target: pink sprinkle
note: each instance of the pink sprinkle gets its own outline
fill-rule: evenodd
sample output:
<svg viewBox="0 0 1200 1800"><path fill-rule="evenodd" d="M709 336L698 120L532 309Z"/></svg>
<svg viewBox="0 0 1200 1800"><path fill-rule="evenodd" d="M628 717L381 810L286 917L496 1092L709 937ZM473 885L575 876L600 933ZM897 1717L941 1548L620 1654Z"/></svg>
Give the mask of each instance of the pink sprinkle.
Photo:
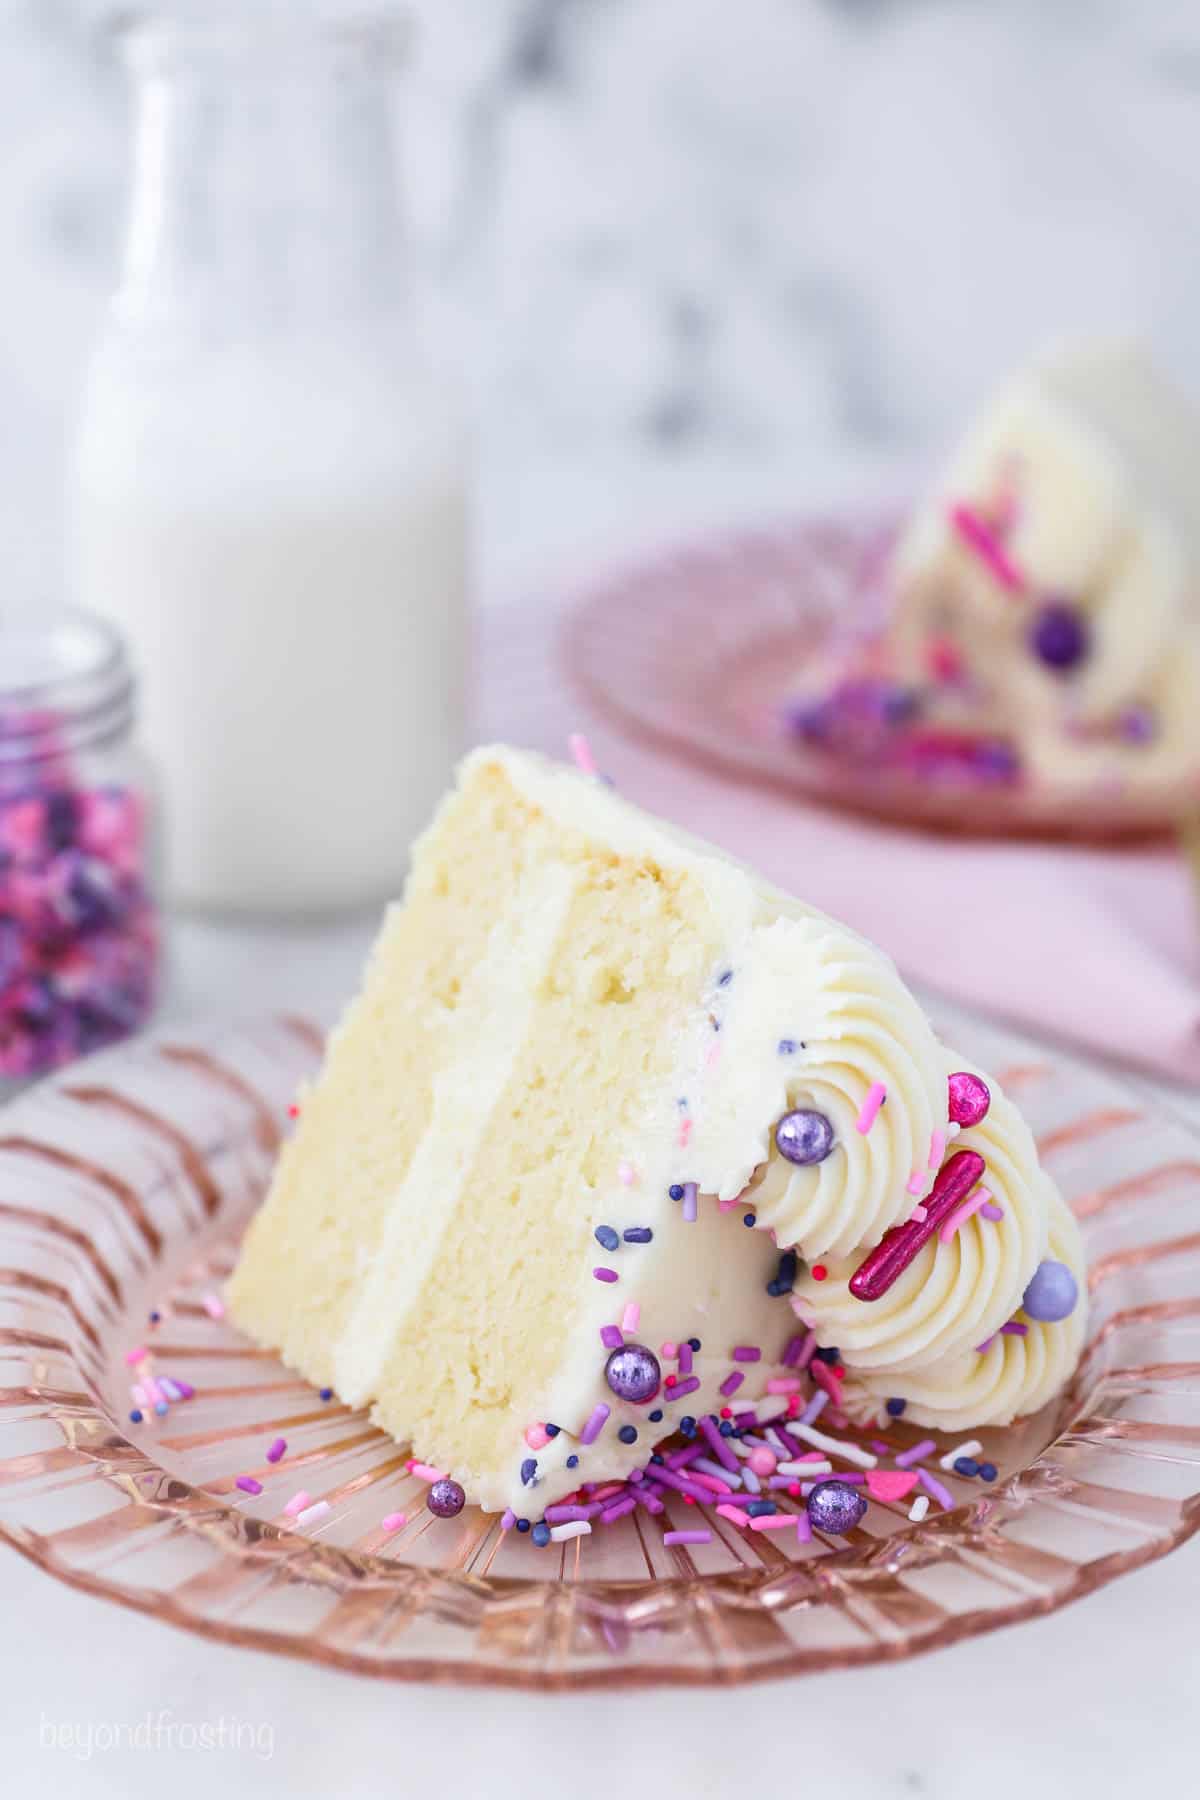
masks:
<svg viewBox="0 0 1200 1800"><path fill-rule="evenodd" d="M715 1510L718 1515L729 1519L743 1529L750 1524L750 1516L737 1506L726 1503L720 1503Z"/></svg>
<svg viewBox="0 0 1200 1800"><path fill-rule="evenodd" d="M305 1490L301 1489L288 1501L283 1509L286 1515L295 1518L311 1504L311 1495Z"/></svg>
<svg viewBox="0 0 1200 1800"><path fill-rule="evenodd" d="M886 1086L879 1082L875 1082L869 1087L856 1121L856 1129L862 1134L869 1132L886 1097Z"/></svg>
<svg viewBox="0 0 1200 1800"><path fill-rule="evenodd" d="M678 1144L681 1149L688 1147L692 1131L692 1119L685 1116L680 1123L678 1137Z"/></svg>
<svg viewBox="0 0 1200 1800"><path fill-rule="evenodd" d="M811 1363L817 1344L815 1330L810 1327L807 1331L799 1359L795 1366L800 1371L806 1369Z"/></svg>
<svg viewBox="0 0 1200 1800"><path fill-rule="evenodd" d="M926 1185L925 1172L916 1169L911 1175L906 1185L906 1192L913 1196L919 1196L925 1189Z"/></svg>
<svg viewBox="0 0 1200 1800"><path fill-rule="evenodd" d="M144 1407L152 1405L145 1388L142 1384L133 1384L130 1389L130 1393L135 1406Z"/></svg>
<svg viewBox="0 0 1200 1800"><path fill-rule="evenodd" d="M991 1200L991 1191L981 1185L954 1211L950 1214L941 1227L939 1234L940 1241L944 1244L949 1244L960 1227Z"/></svg>
<svg viewBox="0 0 1200 1800"><path fill-rule="evenodd" d="M973 508L963 504L952 505L949 511L950 522L964 543L988 566L998 583L1008 592L1015 595L1023 592L1026 584L1022 575L994 534Z"/></svg>
<svg viewBox="0 0 1200 1800"><path fill-rule="evenodd" d="M287 1447L286 1440L278 1436L270 1445L266 1452L266 1460L273 1464L278 1463L284 1455Z"/></svg>
<svg viewBox="0 0 1200 1800"><path fill-rule="evenodd" d="M935 1439L925 1439L895 1457L896 1466L900 1468L906 1468L921 1461L925 1457L937 1450Z"/></svg>
<svg viewBox="0 0 1200 1800"><path fill-rule="evenodd" d="M743 1383L745 1378L741 1372L735 1370L730 1373L720 1385L719 1392L726 1397L731 1397Z"/></svg>
<svg viewBox="0 0 1200 1800"><path fill-rule="evenodd" d="M414 1460L409 1462L407 1466L409 1472L429 1485L447 1478L445 1472L419 1461Z"/></svg>
<svg viewBox="0 0 1200 1800"><path fill-rule="evenodd" d="M632 1164L625 1159L621 1159L618 1163L617 1173L620 1184L627 1188L633 1187L637 1180L636 1172Z"/></svg>
<svg viewBox="0 0 1200 1800"><path fill-rule="evenodd" d="M209 1292L202 1297L202 1305L206 1313L215 1320L224 1319L226 1311L224 1303L220 1296L214 1292Z"/></svg>
<svg viewBox="0 0 1200 1800"><path fill-rule="evenodd" d="M621 1326L623 1332L636 1332L640 1323L640 1304L635 1301L631 1301L625 1306L622 1317Z"/></svg>
<svg viewBox="0 0 1200 1800"><path fill-rule="evenodd" d="M1018 1321L1009 1321L1000 1327L1001 1334L1025 1337L1028 1332L1028 1325Z"/></svg>
<svg viewBox="0 0 1200 1800"><path fill-rule="evenodd" d="M749 1518L749 1526L752 1531L774 1531L792 1528L793 1522L793 1515L786 1513L764 1514Z"/></svg>
<svg viewBox="0 0 1200 1800"><path fill-rule="evenodd" d="M599 1403L594 1409L582 1429L579 1442L585 1446L591 1445L599 1435L610 1415L610 1409L605 1403Z"/></svg>
<svg viewBox="0 0 1200 1800"><path fill-rule="evenodd" d="M580 733L571 733L568 738L568 747L577 767L586 775L593 776L597 775L597 765L588 738Z"/></svg>
<svg viewBox="0 0 1200 1800"><path fill-rule="evenodd" d="M729 1483L706 1472L692 1469L689 1474L689 1479L698 1484L721 1496L726 1496L732 1493L733 1489Z"/></svg>
<svg viewBox="0 0 1200 1800"><path fill-rule="evenodd" d="M542 1423L534 1423L524 1429L524 1440L529 1448L536 1451L545 1447L551 1440Z"/></svg>
<svg viewBox="0 0 1200 1800"><path fill-rule="evenodd" d="M720 1059L722 1046L721 1039L716 1036L710 1044L704 1060L704 1066L707 1071L714 1068Z"/></svg>
<svg viewBox="0 0 1200 1800"><path fill-rule="evenodd" d="M931 1135L930 1146L927 1167L931 1172L940 1168L946 1145L946 1137L944 1132L940 1130L934 1130Z"/></svg>
<svg viewBox="0 0 1200 1800"><path fill-rule="evenodd" d="M607 1325L600 1328L600 1338L603 1346L608 1349L620 1348L624 1341L620 1328L614 1325Z"/></svg>
<svg viewBox="0 0 1200 1800"><path fill-rule="evenodd" d="M243 1475L236 1478L235 1486L248 1494L255 1495L261 1494L263 1490L262 1484L253 1477L248 1475Z"/></svg>
<svg viewBox="0 0 1200 1800"><path fill-rule="evenodd" d="M768 1394L785 1394L799 1391L801 1384L798 1378L793 1376L779 1376L769 1378L766 1384L766 1390Z"/></svg>
<svg viewBox="0 0 1200 1800"><path fill-rule="evenodd" d="M127 1366L133 1367L145 1359L149 1353L147 1347L143 1345L139 1345L127 1352L124 1359Z"/></svg>
<svg viewBox="0 0 1200 1800"><path fill-rule="evenodd" d="M149 1404L153 1406L165 1401L166 1397L158 1382L148 1374L143 1373L143 1383Z"/></svg>
<svg viewBox="0 0 1200 1800"><path fill-rule="evenodd" d="M908 1222L923 1223L928 1215L928 1208L923 1204L918 1204L911 1212Z"/></svg>
<svg viewBox="0 0 1200 1800"><path fill-rule="evenodd" d="M980 1216L990 1222L1001 1222L1005 1216L1002 1208L991 1201L980 1209Z"/></svg>
<svg viewBox="0 0 1200 1800"><path fill-rule="evenodd" d="M408 1522L406 1513L397 1511L385 1515L381 1522L381 1529L390 1534L403 1529ZM502 1521L502 1529L508 1529L515 1520L515 1515L510 1511L506 1512Z"/></svg>
<svg viewBox="0 0 1200 1800"><path fill-rule="evenodd" d="M952 1510L955 1503L952 1495L943 1484L926 1469L920 1469L919 1474L920 1483L944 1510Z"/></svg>
<svg viewBox="0 0 1200 1800"><path fill-rule="evenodd" d="M671 1531L664 1533L663 1541L664 1546L704 1544L711 1542L711 1532L703 1529Z"/></svg>
<svg viewBox="0 0 1200 1800"><path fill-rule="evenodd" d="M678 1347L676 1343L672 1341L665 1341L660 1346L660 1354L666 1360L675 1360L678 1353Z"/></svg>
<svg viewBox="0 0 1200 1800"><path fill-rule="evenodd" d="M595 1267L592 1274L596 1280L606 1283L616 1283L619 1278L617 1271L606 1267Z"/></svg>

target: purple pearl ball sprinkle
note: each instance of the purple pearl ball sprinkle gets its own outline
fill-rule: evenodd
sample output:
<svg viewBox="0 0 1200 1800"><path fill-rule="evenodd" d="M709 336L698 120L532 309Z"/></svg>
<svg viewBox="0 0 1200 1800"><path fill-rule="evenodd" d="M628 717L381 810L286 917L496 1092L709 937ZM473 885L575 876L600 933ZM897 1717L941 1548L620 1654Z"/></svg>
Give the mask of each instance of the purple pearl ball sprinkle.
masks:
<svg viewBox="0 0 1200 1800"><path fill-rule="evenodd" d="M865 1515L868 1505L867 1498L858 1489L843 1481L834 1478L818 1482L807 1499L807 1509L812 1528L834 1535L844 1535L856 1527Z"/></svg>
<svg viewBox="0 0 1200 1800"><path fill-rule="evenodd" d="M657 1357L647 1347L637 1344L627 1344L611 1352L605 1364L605 1380L611 1391L620 1399L633 1404L641 1404L651 1399L659 1390L661 1379L661 1368Z"/></svg>
<svg viewBox="0 0 1200 1800"><path fill-rule="evenodd" d="M444 1478L432 1484L429 1490L427 1501L428 1509L438 1518L452 1518L462 1511L465 1504L465 1492L461 1485L452 1479Z"/></svg>
<svg viewBox="0 0 1200 1800"><path fill-rule="evenodd" d="M1034 620L1030 635L1030 647L1039 660L1047 667L1057 673L1067 673L1086 658L1090 645L1088 622L1076 607L1064 602L1051 602L1041 608Z"/></svg>
<svg viewBox="0 0 1200 1800"><path fill-rule="evenodd" d="M1074 1310L1078 1300L1078 1285L1070 1267L1059 1261L1048 1259L1040 1264L1026 1288L1022 1302L1023 1309L1030 1318L1042 1323L1057 1323L1067 1318Z"/></svg>
<svg viewBox="0 0 1200 1800"><path fill-rule="evenodd" d="M803 1166L819 1163L826 1159L833 1149L835 1140L832 1124L826 1115L813 1109L796 1109L782 1116L776 1126L775 1141L781 1155L789 1162Z"/></svg>

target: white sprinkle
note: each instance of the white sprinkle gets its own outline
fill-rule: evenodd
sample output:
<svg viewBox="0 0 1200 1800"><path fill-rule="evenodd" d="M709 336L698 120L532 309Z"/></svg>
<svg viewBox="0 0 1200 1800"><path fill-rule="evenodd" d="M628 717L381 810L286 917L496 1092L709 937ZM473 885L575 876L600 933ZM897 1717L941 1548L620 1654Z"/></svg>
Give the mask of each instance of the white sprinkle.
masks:
<svg viewBox="0 0 1200 1800"><path fill-rule="evenodd" d="M911 1521L920 1522L926 1517L930 1506L930 1499L928 1495L923 1494L916 1497L908 1513L908 1517Z"/></svg>
<svg viewBox="0 0 1200 1800"><path fill-rule="evenodd" d="M777 1418L781 1418L787 1413L789 1396L781 1394L765 1395L758 1400L746 1402L746 1410L753 1410L761 1426Z"/></svg>
<svg viewBox="0 0 1200 1800"><path fill-rule="evenodd" d="M296 1522L299 1526L307 1528L325 1518L332 1510L329 1502L325 1500L319 1500L302 1511L296 1517Z"/></svg>
<svg viewBox="0 0 1200 1800"><path fill-rule="evenodd" d="M980 1440L971 1439L944 1454L940 1460L940 1466L944 1471L953 1472L953 1464L958 1457L973 1457L983 1448Z"/></svg>
<svg viewBox="0 0 1200 1800"><path fill-rule="evenodd" d="M764 1434L767 1441L782 1457L787 1455L786 1448L776 1431L769 1426Z"/></svg>
<svg viewBox="0 0 1200 1800"><path fill-rule="evenodd" d="M756 1496L761 1493L761 1484L758 1476L748 1465L742 1472L742 1481L746 1490Z"/></svg>
<svg viewBox="0 0 1200 1800"><path fill-rule="evenodd" d="M794 1461L780 1462L777 1466L777 1473L798 1479L807 1479L818 1475L822 1476L832 1474L833 1466L830 1461L814 1461L805 1462Z"/></svg>
<svg viewBox="0 0 1200 1800"><path fill-rule="evenodd" d="M561 1523L551 1528L550 1535L551 1541L558 1542L582 1536L591 1534L592 1528L591 1523L583 1519Z"/></svg>
<svg viewBox="0 0 1200 1800"><path fill-rule="evenodd" d="M749 1458L754 1447L752 1443L745 1440L732 1437L726 1440L727 1445L736 1455L744 1460Z"/></svg>
<svg viewBox="0 0 1200 1800"><path fill-rule="evenodd" d="M817 1448L828 1452L865 1469L877 1467L878 1458L854 1444L831 1437L797 1421L792 1421L788 1427L789 1433Z"/></svg>

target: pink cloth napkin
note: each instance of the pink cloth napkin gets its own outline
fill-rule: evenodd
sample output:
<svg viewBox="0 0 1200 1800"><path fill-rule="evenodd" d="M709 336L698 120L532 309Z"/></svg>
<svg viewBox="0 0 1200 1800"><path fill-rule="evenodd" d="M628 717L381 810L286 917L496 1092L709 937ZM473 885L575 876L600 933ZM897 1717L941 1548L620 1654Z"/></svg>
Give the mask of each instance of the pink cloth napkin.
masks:
<svg viewBox="0 0 1200 1800"><path fill-rule="evenodd" d="M565 756L568 731L587 733L600 766L625 795L759 867L775 882L861 931L889 952L908 978L1042 1035L1059 1037L1108 1059L1137 1063L1200 1087L1200 916L1185 865L1170 849L1112 850L941 839L861 822L712 772L618 731L592 714L559 667L554 612L511 607L485 617L479 662L478 732Z"/></svg>

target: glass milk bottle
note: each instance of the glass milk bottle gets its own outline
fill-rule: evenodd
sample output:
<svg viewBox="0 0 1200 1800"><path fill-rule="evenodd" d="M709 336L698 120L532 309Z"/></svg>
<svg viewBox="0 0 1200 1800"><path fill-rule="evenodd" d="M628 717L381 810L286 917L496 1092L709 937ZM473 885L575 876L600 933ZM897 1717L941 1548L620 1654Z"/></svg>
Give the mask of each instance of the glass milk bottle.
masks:
<svg viewBox="0 0 1200 1800"><path fill-rule="evenodd" d="M90 370L78 440L73 499L76 597L119 625L142 681L144 736L163 774L168 889L181 904L202 909L313 914L377 900L398 889L412 840L446 782L462 733L466 511L462 436L453 395L421 356L404 301L391 123L396 20L382 13L339 25L295 7L209 6L200 18L140 24L127 40L136 93L133 188L123 274Z"/></svg>

